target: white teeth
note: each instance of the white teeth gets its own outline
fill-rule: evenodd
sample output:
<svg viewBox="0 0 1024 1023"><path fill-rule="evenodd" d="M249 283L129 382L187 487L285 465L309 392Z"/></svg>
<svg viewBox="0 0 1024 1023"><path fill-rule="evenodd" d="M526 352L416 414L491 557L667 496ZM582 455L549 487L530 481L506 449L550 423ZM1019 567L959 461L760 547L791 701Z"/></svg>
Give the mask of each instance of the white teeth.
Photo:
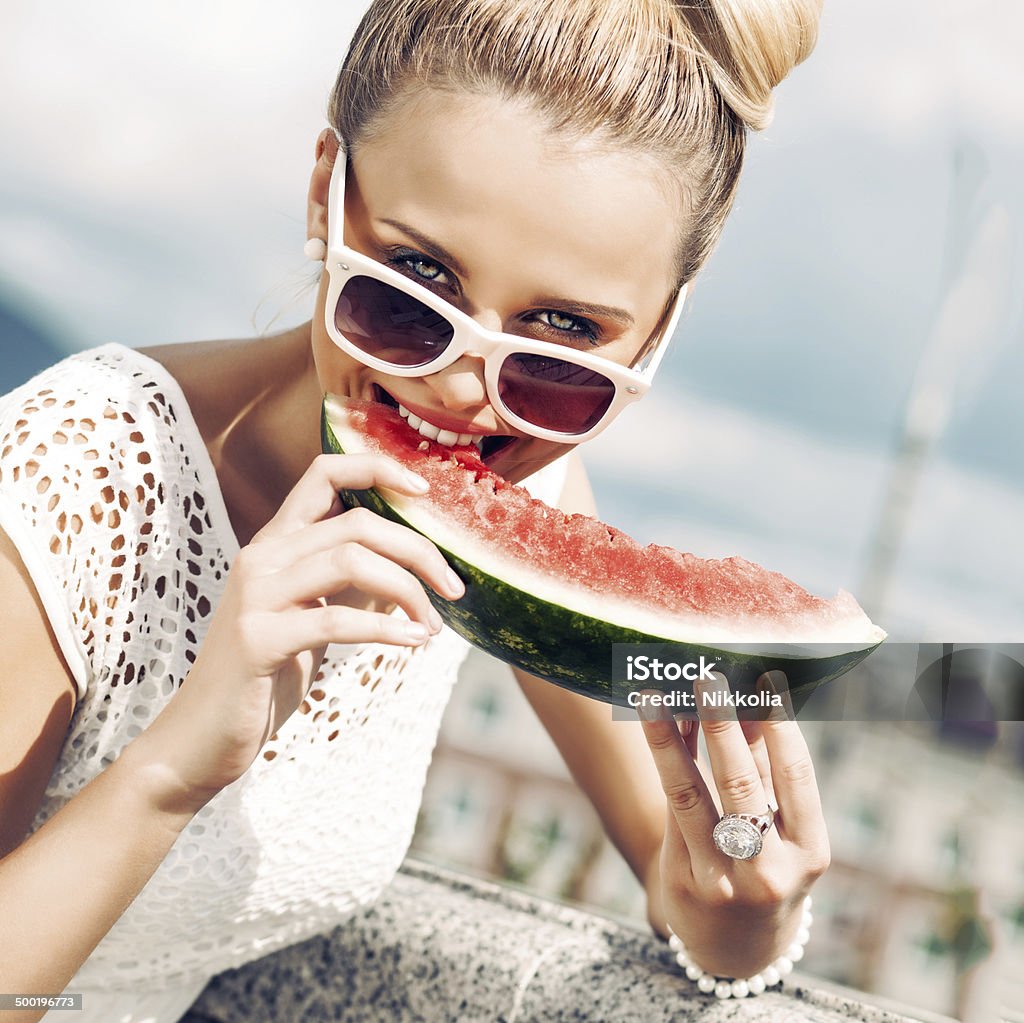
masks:
<svg viewBox="0 0 1024 1023"><path fill-rule="evenodd" d="M399 403L398 410L400 415L407 420L410 426L418 431L422 436L446 446L474 444L479 449L482 442L482 436L465 433L456 433L450 430L443 430L423 420Z"/></svg>

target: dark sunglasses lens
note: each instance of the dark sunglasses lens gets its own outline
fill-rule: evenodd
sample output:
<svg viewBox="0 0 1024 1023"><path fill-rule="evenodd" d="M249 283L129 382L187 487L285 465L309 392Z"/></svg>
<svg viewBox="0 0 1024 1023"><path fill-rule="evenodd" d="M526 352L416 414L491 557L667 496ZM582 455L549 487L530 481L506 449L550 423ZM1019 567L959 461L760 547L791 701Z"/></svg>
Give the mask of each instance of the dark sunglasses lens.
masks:
<svg viewBox="0 0 1024 1023"><path fill-rule="evenodd" d="M554 431L571 435L584 433L599 423L609 408L615 395L615 384L601 373L581 367L557 358L516 352L506 358L499 374L499 387L502 400L512 412L531 424Z"/></svg>
<svg viewBox="0 0 1024 1023"><path fill-rule="evenodd" d="M445 318L415 298L384 282L358 274L348 279L342 289L334 315L335 325L344 337L366 354L396 366L420 366L428 364L442 354L451 342L454 330Z"/></svg>

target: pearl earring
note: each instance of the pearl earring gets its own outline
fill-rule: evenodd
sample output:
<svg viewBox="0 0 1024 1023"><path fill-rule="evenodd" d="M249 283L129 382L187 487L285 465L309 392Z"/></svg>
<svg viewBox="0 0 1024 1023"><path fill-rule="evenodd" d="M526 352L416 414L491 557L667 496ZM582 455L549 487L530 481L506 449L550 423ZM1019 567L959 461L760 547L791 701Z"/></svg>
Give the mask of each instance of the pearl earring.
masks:
<svg viewBox="0 0 1024 1023"><path fill-rule="evenodd" d="M311 238L306 241L303 250L305 256L311 261L323 261L327 254L327 245L321 238Z"/></svg>

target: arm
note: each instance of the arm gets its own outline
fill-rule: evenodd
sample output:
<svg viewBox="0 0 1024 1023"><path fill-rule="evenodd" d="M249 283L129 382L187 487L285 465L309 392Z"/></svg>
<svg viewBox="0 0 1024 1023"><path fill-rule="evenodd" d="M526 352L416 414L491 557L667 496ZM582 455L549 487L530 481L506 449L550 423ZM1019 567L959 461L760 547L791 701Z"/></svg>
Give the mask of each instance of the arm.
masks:
<svg viewBox="0 0 1024 1023"><path fill-rule="evenodd" d="M137 740L109 767L98 775L39 829L0 862L0 990L12 993L59 994L157 870L193 813L160 811L145 789L145 769L131 763L142 750L132 750ZM46 1010L15 1011L3 1014L10 1023L35 1023Z"/></svg>
<svg viewBox="0 0 1024 1023"><path fill-rule="evenodd" d="M646 890L650 923L663 937L667 937L663 915L658 908L657 864L665 826L665 797L639 721L613 720L608 706L552 684L519 669L512 669L522 689L538 717L555 742L575 782L593 804L608 835ZM578 453L570 454L566 483L558 506L565 512L597 516L593 494Z"/></svg>
<svg viewBox="0 0 1024 1023"><path fill-rule="evenodd" d="M608 833L646 890L649 922L664 938L669 924L702 968L722 976L749 977L785 953L800 929L804 894L829 863L828 842L810 756L796 722L784 712L773 712L766 721L740 722L719 712L702 713L700 722L675 721L670 714L635 723L612 719L610 708L517 671L522 688L561 752L575 780L592 801ZM748 861L733 860L715 847L710 835L723 812L763 814L768 801L780 806L775 825L765 836L763 852ZM560 506L566 511L593 514L594 502L579 459L575 454ZM698 731L704 732L710 762L698 762ZM707 688L726 684L720 677Z"/></svg>
<svg viewBox="0 0 1024 1023"><path fill-rule="evenodd" d="M649 923L663 938L668 936L661 900L658 867L665 826L665 796L639 721L613 720L609 706L551 684L516 668L512 670L532 707L557 746L573 778L593 804L608 835L646 891Z"/></svg>
<svg viewBox="0 0 1024 1023"><path fill-rule="evenodd" d="M0 991L10 993L59 994L159 866L192 813L159 811L146 786L151 773L138 739L115 762L95 778L37 831L24 840L60 751L73 708L74 684L24 565L5 532L0 529L0 602L7 624L0 650ZM5 1011L9 1023L32 1023L44 1015L43 1009Z"/></svg>

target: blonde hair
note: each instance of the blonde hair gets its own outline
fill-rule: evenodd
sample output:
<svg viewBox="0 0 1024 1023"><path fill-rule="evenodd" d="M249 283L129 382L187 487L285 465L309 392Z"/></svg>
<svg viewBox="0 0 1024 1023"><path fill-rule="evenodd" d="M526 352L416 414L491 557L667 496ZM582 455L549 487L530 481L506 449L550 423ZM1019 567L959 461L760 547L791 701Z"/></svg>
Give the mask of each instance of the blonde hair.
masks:
<svg viewBox="0 0 1024 1023"><path fill-rule="evenodd" d="M748 129L759 130L772 120L772 89L813 50L822 0L522 0L373 0L358 28L338 76L329 104L329 120L351 151L372 136L391 106L411 87L455 89L528 101L551 130L612 148L656 156L680 186L685 213L675 269L679 285L692 280L714 248L734 199Z"/></svg>

